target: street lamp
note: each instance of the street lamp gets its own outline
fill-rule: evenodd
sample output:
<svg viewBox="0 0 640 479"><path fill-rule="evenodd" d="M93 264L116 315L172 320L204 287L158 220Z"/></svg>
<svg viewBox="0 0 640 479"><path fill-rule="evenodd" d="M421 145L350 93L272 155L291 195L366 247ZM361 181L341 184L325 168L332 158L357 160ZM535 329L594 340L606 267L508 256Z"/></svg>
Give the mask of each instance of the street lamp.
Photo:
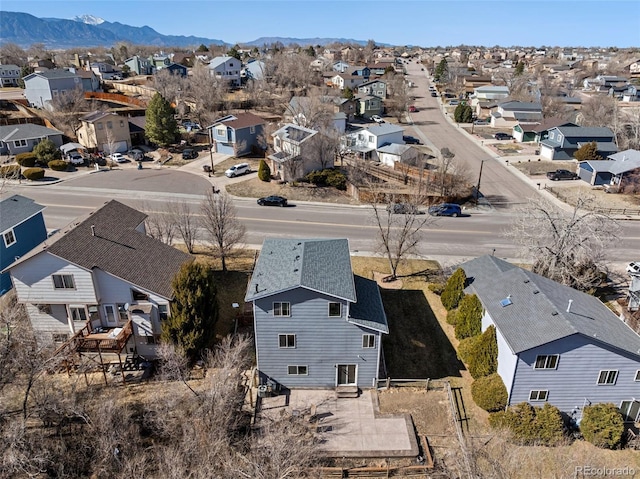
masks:
<svg viewBox="0 0 640 479"><path fill-rule="evenodd" d="M482 173L483 165L486 160L481 160L481 164L479 172L478 180L475 195L475 205L478 206L480 190L481 178Z"/></svg>

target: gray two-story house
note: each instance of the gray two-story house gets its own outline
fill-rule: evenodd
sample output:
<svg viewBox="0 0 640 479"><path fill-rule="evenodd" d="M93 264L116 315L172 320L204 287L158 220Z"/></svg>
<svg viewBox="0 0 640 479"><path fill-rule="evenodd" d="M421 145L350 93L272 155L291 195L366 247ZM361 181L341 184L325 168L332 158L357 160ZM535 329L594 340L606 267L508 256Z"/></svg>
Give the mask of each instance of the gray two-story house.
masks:
<svg viewBox="0 0 640 479"><path fill-rule="evenodd" d="M540 142L540 155L544 158L551 160L569 160L573 159L575 153L584 145L596 141L598 153L604 158L619 151L615 141L615 135L609 128L600 127L561 126L548 129L547 138Z"/></svg>
<svg viewBox="0 0 640 479"><path fill-rule="evenodd" d="M264 242L244 300L253 304L257 367L262 384L274 382L286 388L328 388L340 386L375 387L381 368L382 334L388 334L388 325L377 283L354 274L351 267L348 241L344 239L282 239L268 238Z"/></svg>
<svg viewBox="0 0 640 479"><path fill-rule="evenodd" d="M209 134L213 150L218 153L241 156L251 153L253 148L262 150L266 147L264 135L264 129L265 121L260 117L251 113L236 113L238 114L226 116L217 120L211 125L207 127Z"/></svg>
<svg viewBox="0 0 640 479"><path fill-rule="evenodd" d="M467 275L467 292L476 294L484 307L482 322L483 331L492 325L496 328L498 351L498 371L508 391L508 406L526 402L540 407L548 402L576 420L580 420L584 406L599 403L611 402L617 405L627 421L637 421L640 416L640 336L621 320L597 298L573 289L492 256L483 256L460 265Z"/></svg>
<svg viewBox="0 0 640 479"><path fill-rule="evenodd" d="M33 107L51 109L50 104L53 98L65 93L69 93L76 89L82 89L83 87L81 78L74 73L63 69L55 69L41 72L33 73L24 77L23 80L25 85L24 94L30 105Z"/></svg>

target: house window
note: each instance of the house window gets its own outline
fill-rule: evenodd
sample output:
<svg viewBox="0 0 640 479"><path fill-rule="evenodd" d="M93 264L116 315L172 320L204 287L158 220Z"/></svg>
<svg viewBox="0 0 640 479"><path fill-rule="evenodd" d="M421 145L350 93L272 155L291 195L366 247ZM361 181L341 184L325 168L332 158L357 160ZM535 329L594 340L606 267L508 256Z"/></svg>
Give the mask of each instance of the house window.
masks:
<svg viewBox="0 0 640 479"><path fill-rule="evenodd" d="M68 334L64 333L52 333L52 338L54 342L64 342L68 340Z"/></svg>
<svg viewBox="0 0 640 479"><path fill-rule="evenodd" d="M369 136L369 142L372 143L374 142L374 136Z"/></svg>
<svg viewBox="0 0 640 479"><path fill-rule="evenodd" d="M55 289L75 289L75 287L73 275L69 274L54 274L52 276Z"/></svg>
<svg viewBox="0 0 640 479"><path fill-rule="evenodd" d="M250 134L255 134L255 126L250 126L249 130L250 132Z"/></svg>
<svg viewBox="0 0 640 479"><path fill-rule="evenodd" d="M120 124L119 122L121 128L125 127L124 126L124 121L122 120L120 120Z"/></svg>
<svg viewBox="0 0 640 479"><path fill-rule="evenodd" d="M623 416L624 422L637 422L640 418L640 401L636 400L628 400L626 401L622 401L619 409Z"/></svg>
<svg viewBox="0 0 640 479"><path fill-rule="evenodd" d="M168 319L168 305L166 304L158 304L158 313L160 321L164 321Z"/></svg>
<svg viewBox="0 0 640 479"><path fill-rule="evenodd" d="M103 124L101 123L97 123L96 125L98 130L102 130L103 128Z"/></svg>
<svg viewBox="0 0 640 479"><path fill-rule="evenodd" d="M280 334L279 337L279 348L295 348L296 346L296 338L295 334Z"/></svg>
<svg viewBox="0 0 640 479"><path fill-rule="evenodd" d="M115 323L115 313L113 305L105 305L104 308L105 308L105 312L107 323L111 324Z"/></svg>
<svg viewBox="0 0 640 479"><path fill-rule="evenodd" d="M112 121L107 121L107 127L108 129L112 129Z"/></svg>
<svg viewBox="0 0 640 479"><path fill-rule="evenodd" d="M547 401L548 395L548 390L532 390L530 393L529 401Z"/></svg>
<svg viewBox="0 0 640 479"><path fill-rule="evenodd" d="M329 310L329 317L341 317L341 303L335 302L330 302L328 306Z"/></svg>
<svg viewBox="0 0 640 479"><path fill-rule="evenodd" d="M117 307L119 315L121 321L126 321L129 319L127 309L125 308L125 304L117 304Z"/></svg>
<svg viewBox="0 0 640 479"><path fill-rule="evenodd" d="M288 368L288 375L308 375L308 367L305 365L289 365Z"/></svg>
<svg viewBox="0 0 640 479"><path fill-rule="evenodd" d="M535 362L534 369L556 369L558 363L559 355L538 355Z"/></svg>
<svg viewBox="0 0 640 479"><path fill-rule="evenodd" d="M273 305L273 315L277 317L289 317L290 315L290 303L288 302L274 302Z"/></svg>
<svg viewBox="0 0 640 479"><path fill-rule="evenodd" d="M149 295L136 290L131 289L132 294L132 297L134 301L148 301L149 297L147 296Z"/></svg>
<svg viewBox="0 0 640 479"><path fill-rule="evenodd" d="M6 231L3 235L4 242L6 247L8 247L16 243L16 240L13 229Z"/></svg>
<svg viewBox="0 0 640 479"><path fill-rule="evenodd" d="M365 348L374 348L375 346L375 335L371 334L364 334L362 338L362 347Z"/></svg>
<svg viewBox="0 0 640 479"><path fill-rule="evenodd" d="M16 140L13 142L15 147L26 147L27 145L27 140Z"/></svg>
<svg viewBox="0 0 640 479"><path fill-rule="evenodd" d="M600 371L597 383L599 385L613 385L616 383L618 372L617 370L603 370Z"/></svg>
<svg viewBox="0 0 640 479"><path fill-rule="evenodd" d="M86 308L83 306L69 306L69 314L72 320L75 321L83 321L81 322L87 321L87 317Z"/></svg>
<svg viewBox="0 0 640 479"><path fill-rule="evenodd" d="M555 135L555 133L553 132L549 132L548 137L549 139L553 140Z"/></svg>
<svg viewBox="0 0 640 479"><path fill-rule="evenodd" d="M637 370L636 372L634 381L639 382L640 382L640 370Z"/></svg>
<svg viewBox="0 0 640 479"><path fill-rule="evenodd" d="M146 339L145 344L149 345L153 345L157 344L155 336L151 335L149 336L143 336L143 337L145 341Z"/></svg>
<svg viewBox="0 0 640 479"><path fill-rule="evenodd" d="M93 321L99 319L99 315L98 306L96 305L89 305L88 308L89 315L89 319Z"/></svg>
<svg viewBox="0 0 640 479"><path fill-rule="evenodd" d="M220 128L216 129L216 135L219 136L223 137L226 136L226 129L224 128Z"/></svg>

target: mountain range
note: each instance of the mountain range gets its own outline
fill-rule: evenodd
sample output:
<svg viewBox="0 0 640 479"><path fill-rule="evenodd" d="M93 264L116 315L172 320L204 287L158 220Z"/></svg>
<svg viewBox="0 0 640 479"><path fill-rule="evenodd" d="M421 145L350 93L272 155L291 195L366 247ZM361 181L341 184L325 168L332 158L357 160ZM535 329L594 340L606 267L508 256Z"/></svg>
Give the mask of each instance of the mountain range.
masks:
<svg viewBox="0 0 640 479"><path fill-rule="evenodd" d="M77 16L72 19L40 18L25 13L0 11L0 44L13 43L25 48L35 43L40 43L51 49L59 49L79 47L110 47L120 42L127 42L132 44L165 47L190 47L195 48L202 44L207 45L228 45L224 40L192 36L165 35L159 33L149 26L135 27L116 22L111 22L88 14ZM302 46L313 45L324 45L332 43L351 43L365 45L366 41L339 38L314 38L308 39L277 37L262 37L242 44L248 46L258 46L279 42L284 45L297 44Z"/></svg>

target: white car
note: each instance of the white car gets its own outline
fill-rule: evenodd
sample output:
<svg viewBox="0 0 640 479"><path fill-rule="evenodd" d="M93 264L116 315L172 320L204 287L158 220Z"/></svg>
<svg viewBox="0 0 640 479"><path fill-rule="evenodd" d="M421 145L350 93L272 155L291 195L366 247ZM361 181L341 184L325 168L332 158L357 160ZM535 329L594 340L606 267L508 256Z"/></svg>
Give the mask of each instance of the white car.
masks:
<svg viewBox="0 0 640 479"><path fill-rule="evenodd" d="M639 275L640 277L640 262L632 262L626 267L626 271L631 274L634 275Z"/></svg>
<svg viewBox="0 0 640 479"><path fill-rule="evenodd" d="M377 115L373 115L371 118L371 120L379 124L385 123L384 122L384 121L381 117Z"/></svg>
<svg viewBox="0 0 640 479"><path fill-rule="evenodd" d="M246 174L251 172L250 164L246 163L241 163L235 165L231 167L225 171L225 175L230 178L236 177L237 176Z"/></svg>
<svg viewBox="0 0 640 479"><path fill-rule="evenodd" d="M71 153L68 158L69 163L73 164L74 165L81 165L85 163L85 159L81 154L77 153Z"/></svg>
<svg viewBox="0 0 640 479"><path fill-rule="evenodd" d="M120 153L113 153L110 155L110 159L115 162L118 163L123 163L127 161L127 159Z"/></svg>

